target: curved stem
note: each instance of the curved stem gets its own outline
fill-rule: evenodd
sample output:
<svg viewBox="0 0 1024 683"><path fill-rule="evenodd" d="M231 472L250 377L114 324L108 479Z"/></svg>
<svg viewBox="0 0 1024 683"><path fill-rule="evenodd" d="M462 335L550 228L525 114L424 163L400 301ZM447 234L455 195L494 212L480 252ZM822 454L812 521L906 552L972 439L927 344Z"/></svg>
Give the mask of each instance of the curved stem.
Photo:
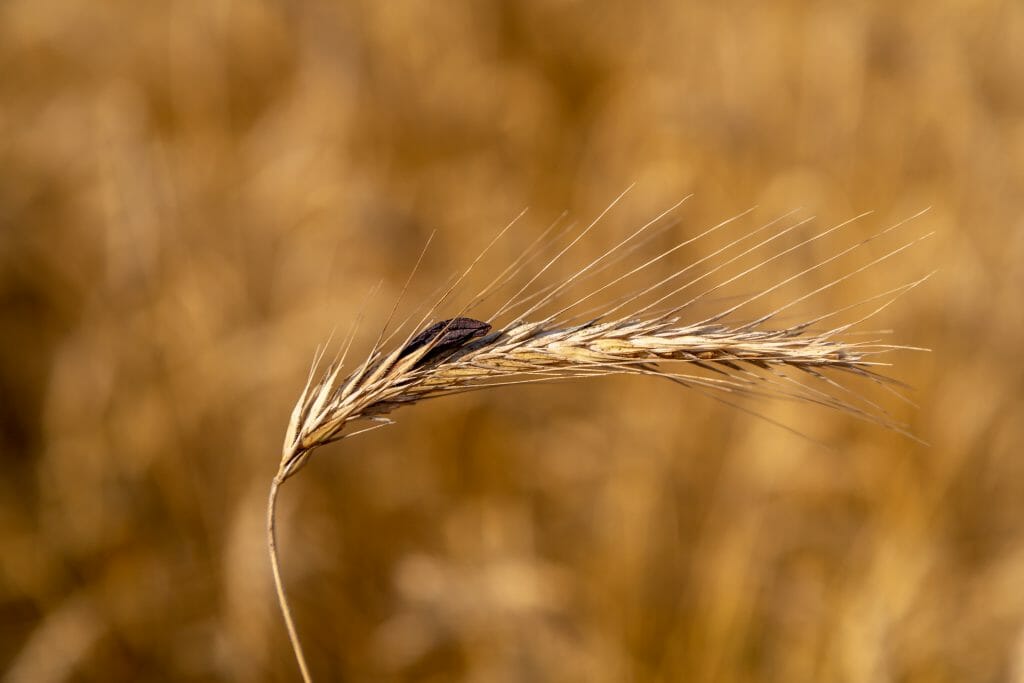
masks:
<svg viewBox="0 0 1024 683"><path fill-rule="evenodd" d="M268 545L276 591L279 603L286 625L292 647L304 682L308 683L312 681L286 596L281 576L276 544L276 529L275 525L277 492L283 480L279 474L274 479L270 489L267 512L267 535Z"/></svg>

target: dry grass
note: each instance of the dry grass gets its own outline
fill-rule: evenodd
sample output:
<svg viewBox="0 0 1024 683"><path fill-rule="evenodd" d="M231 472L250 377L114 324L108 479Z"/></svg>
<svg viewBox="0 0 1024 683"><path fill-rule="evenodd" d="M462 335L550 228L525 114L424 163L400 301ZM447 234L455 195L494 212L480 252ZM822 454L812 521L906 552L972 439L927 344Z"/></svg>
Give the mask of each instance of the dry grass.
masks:
<svg viewBox="0 0 1024 683"><path fill-rule="evenodd" d="M875 212L724 287L682 313L681 328L708 318L930 206L929 214L754 302L718 324L738 328L933 229L937 236L778 314L761 329L785 329L939 271L931 280L834 342L924 345L933 352L883 354L894 366L874 369L913 388L879 384L840 370L827 373L850 394L796 369L760 388L826 392L839 399L868 398L929 447L852 414L799 400L764 400L632 374L475 390L386 415L399 424L322 448L282 489L277 522L291 607L317 680L654 682L893 681L1024 681L1024 420L1024 319L1019 313L1024 281L1024 5L1018 2L758 3L489 2L178 2L0 1L0 630L0 679L14 681L293 681L297 677L265 554L266 487L279 466L281 437L316 350L338 328L315 384L365 307L340 383L366 360L430 233L436 232L385 338L419 302L433 303L513 215L530 207L434 315L421 310L379 351L386 356L433 321L465 316L507 331L518 318L534 323L747 207L759 208L581 304L592 317L795 208L819 218L781 238L775 249L742 257L657 308L680 304L780 251L869 208ZM618 194L634 180L637 187L522 296L556 287L687 193L694 198L559 293L557 305L522 316L540 297L498 317L493 314L561 249ZM520 255L538 253L500 292L473 310L462 309ZM742 382L744 375L671 360L662 370ZM884 298L809 328L812 335L867 316ZM724 252L685 274L680 286L730 259ZM570 215L531 247L563 209ZM655 295L607 319L626 319Z"/></svg>
<svg viewBox="0 0 1024 683"><path fill-rule="evenodd" d="M910 435L904 425L894 423L881 406L835 380L834 375L848 375L886 385L893 381L879 372L884 354L913 347L847 339L905 292L923 282L923 278L786 327L771 326L786 311L895 257L919 240L907 242L749 321L728 322L788 283L807 281L808 276L896 230L899 224L841 250L705 318L685 323L684 317L705 300L782 258L798 259L807 246L828 238L852 221L839 224L780 249L779 240L808 222L774 220L611 304L593 307L593 299L619 282L647 274L652 265L732 223L727 220L619 274L605 274L643 234L672 211L666 211L561 281L542 288L536 284L540 277L584 238L611 207L546 261L489 317L492 322L516 313L512 321L502 326L462 316L497 294L530 265L536 255L530 249L506 267L464 306L457 317L435 322L417 332L465 280L493 243L452 283L399 345L387 352L383 349L409 322L387 335L392 312L364 361L343 376L355 328L339 356L316 378L323 357L318 355L288 423L280 466L271 487L268 505L268 542L278 598L304 680L311 678L283 586L276 547L276 501L280 485L301 470L315 449L393 423L388 413L424 400L486 388L623 374L665 379L734 404L737 397L782 397L833 408ZM598 281L585 293L564 304L562 296L587 279ZM753 253L758 261L733 274L727 267ZM869 307L868 311L851 321L834 322L843 314ZM351 429L360 422L372 422L375 426ZM706 282L716 274L722 281L708 286ZM816 380L821 386L811 387L800 379ZM702 264L709 264L701 275L692 272ZM532 315L541 316L536 322L524 321Z"/></svg>
<svg viewBox="0 0 1024 683"><path fill-rule="evenodd" d="M561 283L532 295L524 292L564 251L558 253L488 320L528 306L516 320L495 330L495 324L459 316L433 324L387 353L382 348L386 326L364 362L341 380L350 345L316 382L318 359L293 413L286 435L280 477L284 480L296 472L314 449L341 439L352 422L365 421L391 424L383 415L425 399L489 387L616 374L635 374L666 379L690 388L735 395L785 396L836 408L905 432L903 425L893 424L876 404L858 405L858 397L847 389L846 397L828 392L843 388L828 377L829 372L840 372L882 382L888 379L875 371L883 363L877 356L908 346L847 340L843 337L890 305L898 294L919 284L918 280L787 327L770 327L782 312L899 254L914 243L908 243L755 319L734 324L724 323L777 289L852 252L865 243L856 244L706 318L684 323L683 315L724 286L701 284L723 267L719 265L687 281L686 277L705 257L605 308L585 310L586 323L574 324L583 305L609 287L697 239L687 240L634 269L595 286L594 290L534 322L521 319L554 305L562 293L650 226L653 221ZM779 239L803 222L773 232L752 246L745 245L759 230L716 251L726 265ZM729 284L836 231L845 224L839 224L778 253L723 281ZM471 309L508 281L504 273L521 271L522 263L514 262L472 301ZM882 304L859 319L819 328L843 313L881 300ZM790 370L821 380L827 390L809 389L793 381ZM441 306L468 271L423 316L428 318ZM710 376L670 369L680 364L713 372ZM641 306L632 304L648 296L654 300ZM671 305L675 298L685 298L684 304ZM699 284L706 289L690 297Z"/></svg>

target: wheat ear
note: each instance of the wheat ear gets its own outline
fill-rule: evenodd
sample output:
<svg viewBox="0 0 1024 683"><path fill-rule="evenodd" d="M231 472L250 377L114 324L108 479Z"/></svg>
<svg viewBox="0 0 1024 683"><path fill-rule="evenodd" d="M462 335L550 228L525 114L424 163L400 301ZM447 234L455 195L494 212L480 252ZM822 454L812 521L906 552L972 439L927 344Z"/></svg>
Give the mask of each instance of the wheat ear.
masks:
<svg viewBox="0 0 1024 683"><path fill-rule="evenodd" d="M483 256L478 257L425 315L404 341L387 352L381 349L397 332L386 338L383 330L367 357L346 376L342 375L352 335L341 354L318 376L325 354L319 351L287 427L280 464L272 484L268 504L268 540L277 594L303 680L311 679L281 580L274 529L276 497L281 484L300 470L318 447L393 423L387 415L399 408L430 398L503 385L619 374L635 374L662 378L730 402L729 396L768 395L821 404L908 433L878 406L836 380L840 376L865 378L888 386L895 383L880 373L880 354L913 347L850 340L851 329L870 318L926 277L797 324L773 327L767 325L785 310L898 254L926 236L909 241L751 321L727 322L740 308L902 226L903 222L852 245L706 319L685 323L682 315L688 308L748 274L853 222L841 223L757 262L752 266L664 311L657 308L745 255L764 248L808 221L800 221L779 229L780 218L746 234L687 267L580 321L582 304L612 285L643 271L672 252L727 225L730 219L664 252L559 309L532 321L527 318L550 306L569 289L594 278L630 250L639 236L669 212L665 212L562 282L527 295L530 286L598 223L590 223L485 322L462 315L512 281L538 253L532 246L473 299L457 316L421 327ZM858 306L868 306L869 312L853 321L828 327L822 323ZM695 265L721 255L730 256L719 265L678 285ZM523 308L511 321L498 327L497 320ZM766 230L769 236L747 247L742 246ZM624 313L626 309L647 296L654 300ZM372 425L349 432L350 425L367 421Z"/></svg>

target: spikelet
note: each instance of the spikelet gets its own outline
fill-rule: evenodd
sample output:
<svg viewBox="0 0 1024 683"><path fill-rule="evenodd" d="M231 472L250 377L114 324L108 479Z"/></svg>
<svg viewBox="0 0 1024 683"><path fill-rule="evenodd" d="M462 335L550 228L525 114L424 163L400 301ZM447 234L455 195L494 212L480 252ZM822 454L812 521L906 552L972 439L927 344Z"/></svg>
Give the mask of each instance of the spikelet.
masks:
<svg viewBox="0 0 1024 683"><path fill-rule="evenodd" d="M776 251L729 279L658 313L654 309L741 257L758 252L807 221L779 228L780 218L738 238L700 261L720 256L725 261L706 273L679 284L696 263L633 293L624 300L579 322L579 306L606 288L640 272L680 248L715 231L736 218L725 221L601 285L558 311L530 321L529 316L553 304L565 290L585 279L593 279L645 231L677 207L672 207L561 283L526 294L538 277L592 229L601 215L540 269L521 289L485 321L459 315L430 325L388 351L382 350L383 332L366 360L343 378L344 356L328 365L320 378L315 378L323 359L318 357L288 425L278 476L283 480L297 472L317 447L392 423L386 416L398 408L430 398L508 384L634 373L671 380L683 386L722 397L763 395L798 399L827 406L904 432L882 409L836 381L836 376L856 376L887 384L893 382L878 371L879 355L905 347L845 337L926 277L797 324L771 326L781 312L894 256L929 235L913 239L755 319L730 324L730 316L774 290L847 255L903 225L906 221L847 247L780 282L702 320L685 322L684 312L726 284L737 281L758 268L827 237L862 216L827 229L788 248ZM470 303L475 306L513 278L529 260L525 253ZM879 305L855 321L822 327L822 323L844 311L875 302ZM527 310L500 327L497 322L504 314L529 304ZM628 305L650 295L658 298L636 310L626 312ZM742 243L775 226L766 237L745 248ZM437 309L452 291L454 284L428 314ZM349 429L358 422L373 422L373 426ZM482 257L483 253L456 282L456 286Z"/></svg>

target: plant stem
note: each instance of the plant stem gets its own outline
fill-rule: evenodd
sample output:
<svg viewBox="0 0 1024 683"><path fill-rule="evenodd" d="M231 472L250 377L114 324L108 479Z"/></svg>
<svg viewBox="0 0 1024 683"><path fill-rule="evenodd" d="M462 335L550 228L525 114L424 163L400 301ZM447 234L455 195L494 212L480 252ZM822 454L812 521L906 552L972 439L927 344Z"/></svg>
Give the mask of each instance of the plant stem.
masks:
<svg viewBox="0 0 1024 683"><path fill-rule="evenodd" d="M278 490L284 479L279 475L274 478L270 489L267 512L267 539L277 597L286 625L292 647L304 682L311 683L312 681L286 596L281 576L276 544L276 503Z"/></svg>

